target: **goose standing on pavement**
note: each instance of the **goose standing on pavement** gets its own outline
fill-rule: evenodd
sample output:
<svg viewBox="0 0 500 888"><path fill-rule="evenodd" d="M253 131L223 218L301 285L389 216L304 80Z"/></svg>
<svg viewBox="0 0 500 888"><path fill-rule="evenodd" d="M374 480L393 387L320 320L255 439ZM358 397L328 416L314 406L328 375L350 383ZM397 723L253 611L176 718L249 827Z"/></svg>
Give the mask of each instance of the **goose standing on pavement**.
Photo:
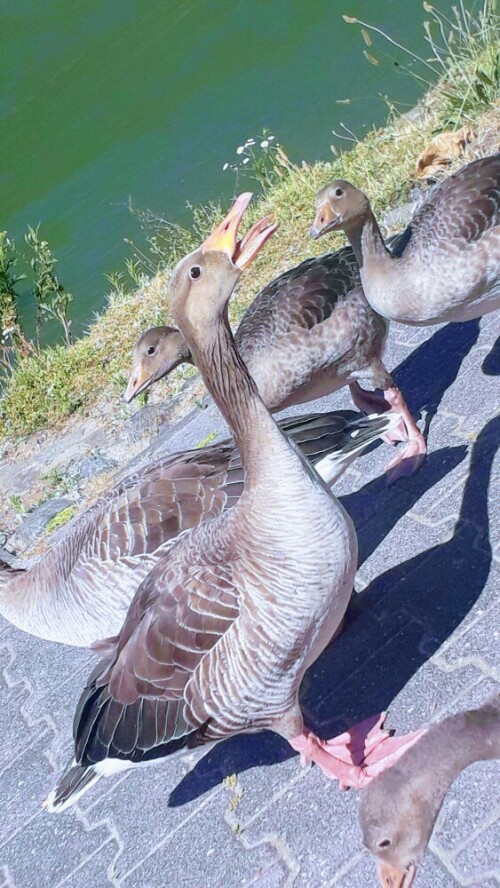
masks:
<svg viewBox="0 0 500 888"><path fill-rule="evenodd" d="M189 345L209 391L233 431L244 468L244 489L235 507L181 535L146 578L134 598L119 636L108 641L106 656L93 673L77 707L74 726L75 757L45 804L50 812L62 811L103 775L166 756L186 747L208 751L209 745L241 732L270 728L282 735L305 757L317 762L329 775L355 785L367 778L363 753L382 768L386 750L393 756L416 738L389 739L376 719L328 744L306 730L297 698L302 677L339 627L351 594L357 561L357 541L352 521L336 498L272 419L235 347L227 317L227 305L236 281L277 227L266 218L254 224L242 241L237 240L238 227L251 195L241 195L226 218L200 247L177 265L170 282L170 308ZM353 748L361 752L361 766L352 762Z"/></svg>
<svg viewBox="0 0 500 888"><path fill-rule="evenodd" d="M429 192L404 232L399 237L393 254L387 249L366 195L345 180L334 180L316 195L316 213L311 232L312 238L318 238L330 231L344 229L359 262L362 285L367 299L376 312L389 319L412 325L429 325L452 321L464 321L479 317L500 307L500 153L471 162Z"/></svg>

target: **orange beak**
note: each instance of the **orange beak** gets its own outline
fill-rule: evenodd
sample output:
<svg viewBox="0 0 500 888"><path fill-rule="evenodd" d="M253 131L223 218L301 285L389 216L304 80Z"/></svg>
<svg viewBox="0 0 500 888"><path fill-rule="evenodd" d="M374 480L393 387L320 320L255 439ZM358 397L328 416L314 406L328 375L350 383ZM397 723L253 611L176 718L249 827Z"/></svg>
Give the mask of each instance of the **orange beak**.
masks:
<svg viewBox="0 0 500 888"><path fill-rule="evenodd" d="M334 213L329 203L325 201L317 210L310 232L311 237L316 240L329 231L334 230L338 227L341 222L341 218Z"/></svg>
<svg viewBox="0 0 500 888"><path fill-rule="evenodd" d="M202 246L203 252L214 251L220 251L225 253L236 268L243 270L248 267L267 241L278 228L278 224L273 222L270 217L265 217L254 224L244 237L239 241L237 237L239 226L252 197L252 193L243 193L236 200L226 217L214 230L205 241Z"/></svg>
<svg viewBox="0 0 500 888"><path fill-rule="evenodd" d="M142 365L138 363L130 375L127 387L123 397L126 403L130 403L137 395L148 387L148 385L152 380L152 376L147 374Z"/></svg>
<svg viewBox="0 0 500 888"><path fill-rule="evenodd" d="M384 888L410 888L414 880L418 868L412 863L405 869L383 862L377 860L377 869L380 885Z"/></svg>

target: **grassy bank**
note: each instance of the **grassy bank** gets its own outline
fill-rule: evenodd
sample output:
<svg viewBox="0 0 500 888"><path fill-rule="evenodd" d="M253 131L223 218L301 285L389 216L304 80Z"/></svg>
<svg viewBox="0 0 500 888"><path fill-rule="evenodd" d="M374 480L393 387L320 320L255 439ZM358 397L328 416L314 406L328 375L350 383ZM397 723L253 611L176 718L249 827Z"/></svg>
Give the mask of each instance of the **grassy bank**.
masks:
<svg viewBox="0 0 500 888"><path fill-rule="evenodd" d="M405 200L415 179L415 162L435 133L469 124L476 129L494 128L500 118L498 103L500 75L498 25L495 4L488 0L474 18L461 6L448 22L426 2L424 6L433 27L426 25L431 61L409 57L413 76L420 78L424 95L418 113L402 117L391 107L386 126L353 143L333 160L297 167L284 156L270 173L264 192L249 211L247 223L269 212L280 222L280 229L246 275L232 305L232 320L236 322L257 291L277 274L305 258L343 244L342 234L316 244L308 238L315 192L333 177L348 178L368 192L376 213ZM60 423L73 412L88 412L99 400L120 401L131 348L138 335L148 326L167 318L166 289L168 270L180 256L196 246L222 214L222 207L215 205L194 211L192 228L186 231L172 225L164 236L159 265L165 269L131 293L119 287L110 295L107 309L92 324L87 335L71 345L44 349L28 356L20 356L0 398L0 436L20 435ZM388 40L369 25L350 20L352 26L359 28L366 45L367 64L378 64L377 51ZM185 372L181 369L171 378L170 389L174 392ZM331 128L333 121L325 120L325 127Z"/></svg>

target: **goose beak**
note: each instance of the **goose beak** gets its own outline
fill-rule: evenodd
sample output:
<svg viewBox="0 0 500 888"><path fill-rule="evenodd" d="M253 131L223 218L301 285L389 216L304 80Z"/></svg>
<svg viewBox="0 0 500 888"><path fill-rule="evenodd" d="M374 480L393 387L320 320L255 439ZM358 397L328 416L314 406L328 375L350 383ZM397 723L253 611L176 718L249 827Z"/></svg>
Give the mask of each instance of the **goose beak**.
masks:
<svg viewBox="0 0 500 888"><path fill-rule="evenodd" d="M251 263L267 241L278 228L278 224L273 222L269 217L265 217L254 224L244 237L238 241L237 236L239 226L252 197L252 193L243 193L236 200L226 217L214 230L205 241L202 246L203 252L212 251L222 251L228 256L237 269L243 270Z"/></svg>
<svg viewBox="0 0 500 888"><path fill-rule="evenodd" d="M342 217L334 212L328 202L326 202L317 209L313 224L310 230L310 235L312 239L316 240L328 232L336 229L342 224Z"/></svg>
<svg viewBox="0 0 500 888"><path fill-rule="evenodd" d="M130 403L133 399L148 387L153 380L152 376L147 374L141 364L138 364L132 371L123 398L126 403Z"/></svg>
<svg viewBox="0 0 500 888"><path fill-rule="evenodd" d="M384 888L410 888L414 880L418 868L412 863L406 868L402 868L394 866L385 862L377 861L377 869L380 885Z"/></svg>

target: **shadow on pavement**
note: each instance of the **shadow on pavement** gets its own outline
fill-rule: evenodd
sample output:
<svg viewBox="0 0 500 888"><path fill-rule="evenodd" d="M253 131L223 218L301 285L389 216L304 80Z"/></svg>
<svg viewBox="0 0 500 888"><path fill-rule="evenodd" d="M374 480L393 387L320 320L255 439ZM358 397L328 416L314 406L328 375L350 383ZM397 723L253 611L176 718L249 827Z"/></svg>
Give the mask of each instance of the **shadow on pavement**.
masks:
<svg viewBox="0 0 500 888"><path fill-rule="evenodd" d="M434 416L445 393L455 381L463 361L477 342L480 331L480 321L476 319L462 323L451 323L440 329L411 353L407 359L400 364L392 374L395 381L403 393L411 412L415 415L423 409L427 412L427 427Z"/></svg>
<svg viewBox="0 0 500 888"><path fill-rule="evenodd" d="M360 596L343 633L323 653L306 675L301 691L301 701L306 724L323 737L334 736L350 725L389 708L392 701L424 662L432 655L457 627L480 596L489 575L491 556L488 529L487 495L492 463L500 438L500 419L494 419L484 427L473 448L470 471L464 490L460 514L451 539L431 548L377 577ZM275 734L265 733L236 737L214 748L176 788L170 798L170 806L182 805L217 785L225 776L257 766L277 763L293 756L290 747ZM396 496L379 478L367 485L373 505L374 492L379 484L376 517L368 516L358 529L362 558L366 558L401 517L421 495L463 459L465 447L446 448L430 455L417 477L406 481L404 494ZM353 514L363 505L365 489L345 499Z"/></svg>

